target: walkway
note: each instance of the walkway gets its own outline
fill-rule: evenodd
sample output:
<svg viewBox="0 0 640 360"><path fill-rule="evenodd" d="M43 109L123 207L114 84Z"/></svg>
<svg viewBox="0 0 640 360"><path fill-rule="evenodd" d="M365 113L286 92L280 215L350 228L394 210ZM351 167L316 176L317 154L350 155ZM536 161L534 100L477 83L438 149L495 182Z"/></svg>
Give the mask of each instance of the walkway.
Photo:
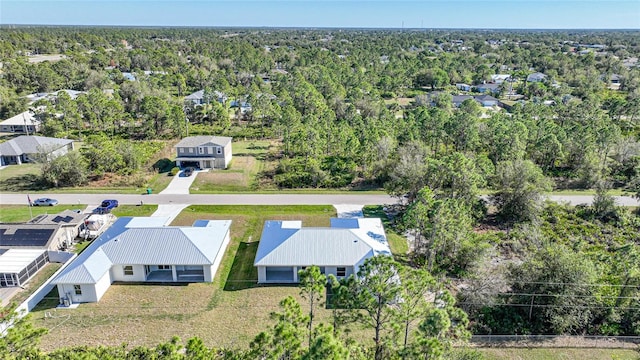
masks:
<svg viewBox="0 0 640 360"><path fill-rule="evenodd" d="M159 204L157 210L150 216L157 217L167 217L168 221L164 225L167 226L179 215L182 210L188 206L188 204Z"/></svg>

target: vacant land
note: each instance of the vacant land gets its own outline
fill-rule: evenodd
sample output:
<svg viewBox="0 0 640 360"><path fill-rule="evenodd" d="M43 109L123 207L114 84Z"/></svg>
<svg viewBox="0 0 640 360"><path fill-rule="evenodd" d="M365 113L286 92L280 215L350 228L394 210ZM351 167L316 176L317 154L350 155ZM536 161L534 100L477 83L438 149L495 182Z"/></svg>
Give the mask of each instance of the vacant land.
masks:
<svg viewBox="0 0 640 360"><path fill-rule="evenodd" d="M25 194L25 205L0 205L0 222L10 223L23 222L29 221L31 218L31 213L35 217L42 214L56 214L64 210L83 210L88 206L84 204L45 206L37 206L29 207L27 197ZM36 197L31 196L32 201L36 199Z"/></svg>
<svg viewBox="0 0 640 360"><path fill-rule="evenodd" d="M612 349L574 348L484 348L479 350L486 360L500 360L504 359L521 360L546 360L550 359L575 360L589 359L590 360L609 360L613 359L622 360L634 360L638 359L638 352L631 350Z"/></svg>
<svg viewBox="0 0 640 360"><path fill-rule="evenodd" d="M191 188L191 193L212 193L229 192L248 191L255 190L258 186L258 181L257 177L264 168L270 157L270 153L275 152L278 146L276 142L264 141L239 141L233 143L233 158L227 170L212 170L206 173L199 173Z"/></svg>

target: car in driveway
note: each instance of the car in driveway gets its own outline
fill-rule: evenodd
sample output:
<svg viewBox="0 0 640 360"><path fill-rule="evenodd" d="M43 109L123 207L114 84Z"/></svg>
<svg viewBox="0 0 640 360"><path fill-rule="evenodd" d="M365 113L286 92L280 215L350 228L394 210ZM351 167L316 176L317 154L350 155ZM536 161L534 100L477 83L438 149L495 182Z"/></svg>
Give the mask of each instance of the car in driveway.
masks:
<svg viewBox="0 0 640 360"><path fill-rule="evenodd" d="M58 204L58 202L56 199L46 198L41 198L34 200L32 203L33 206L53 206Z"/></svg>
<svg viewBox="0 0 640 360"><path fill-rule="evenodd" d="M99 207L94 210L94 213L101 214L105 214L110 213L112 209L117 208L119 205L117 200L110 199L108 200L103 200L100 205Z"/></svg>
<svg viewBox="0 0 640 360"><path fill-rule="evenodd" d="M183 176L188 177L192 175L194 173L195 169L196 168L190 167L188 167L183 170Z"/></svg>

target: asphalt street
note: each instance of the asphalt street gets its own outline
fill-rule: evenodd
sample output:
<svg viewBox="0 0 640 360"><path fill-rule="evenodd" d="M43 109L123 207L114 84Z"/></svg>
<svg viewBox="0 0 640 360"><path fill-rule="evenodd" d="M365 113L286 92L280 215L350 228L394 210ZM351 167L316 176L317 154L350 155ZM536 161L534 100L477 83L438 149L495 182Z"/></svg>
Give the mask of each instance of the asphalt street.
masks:
<svg viewBox="0 0 640 360"><path fill-rule="evenodd" d="M377 205L392 204L397 202L397 198L381 194L290 194L283 193L279 194L157 194L145 195L123 194L31 194L31 199L43 197L49 197L57 199L62 204L98 204L105 199L116 199L122 204L136 205L142 202L146 204L173 204L258 205L326 205L342 204L365 205ZM557 202L566 202L571 205L590 204L594 196L584 195L553 195L548 198ZM0 204L27 204L27 194L0 193ZM622 206L640 206L640 202L632 197L628 196L615 196L616 204Z"/></svg>

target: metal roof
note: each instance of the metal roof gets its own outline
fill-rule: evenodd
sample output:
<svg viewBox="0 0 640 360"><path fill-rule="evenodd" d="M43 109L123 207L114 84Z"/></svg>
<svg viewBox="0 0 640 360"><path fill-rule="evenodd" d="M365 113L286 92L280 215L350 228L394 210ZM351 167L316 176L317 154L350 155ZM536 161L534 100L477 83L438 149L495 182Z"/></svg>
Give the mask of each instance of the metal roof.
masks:
<svg viewBox="0 0 640 360"><path fill-rule="evenodd" d="M222 255L222 245L231 225L231 220L210 220L205 223L196 222L206 226L188 227L177 227L163 226L168 219L164 217L124 217L119 219L104 233L90 245L57 277L52 282L56 284L63 283L94 283L106 273L114 264L127 265L209 265L214 263L217 257Z"/></svg>
<svg viewBox="0 0 640 360"><path fill-rule="evenodd" d="M190 137L187 137L183 139L177 144L173 147L192 147L213 145L224 146L228 144L232 141L232 137L207 136L194 136Z"/></svg>
<svg viewBox="0 0 640 360"><path fill-rule="evenodd" d="M256 266L303 266L310 265L327 266L354 265L360 263L366 258L380 254L391 254L380 219L331 219L331 228L302 228L294 226L284 221L267 221L265 224L254 264Z"/></svg>
<svg viewBox="0 0 640 360"><path fill-rule="evenodd" d="M0 273L18 273L30 264L47 250L15 249L10 249L0 254Z"/></svg>
<svg viewBox="0 0 640 360"><path fill-rule="evenodd" d="M0 144L0 155L19 156L23 154L34 154L44 152L49 153L73 142L73 140L53 138L37 136L31 136L23 135Z"/></svg>

